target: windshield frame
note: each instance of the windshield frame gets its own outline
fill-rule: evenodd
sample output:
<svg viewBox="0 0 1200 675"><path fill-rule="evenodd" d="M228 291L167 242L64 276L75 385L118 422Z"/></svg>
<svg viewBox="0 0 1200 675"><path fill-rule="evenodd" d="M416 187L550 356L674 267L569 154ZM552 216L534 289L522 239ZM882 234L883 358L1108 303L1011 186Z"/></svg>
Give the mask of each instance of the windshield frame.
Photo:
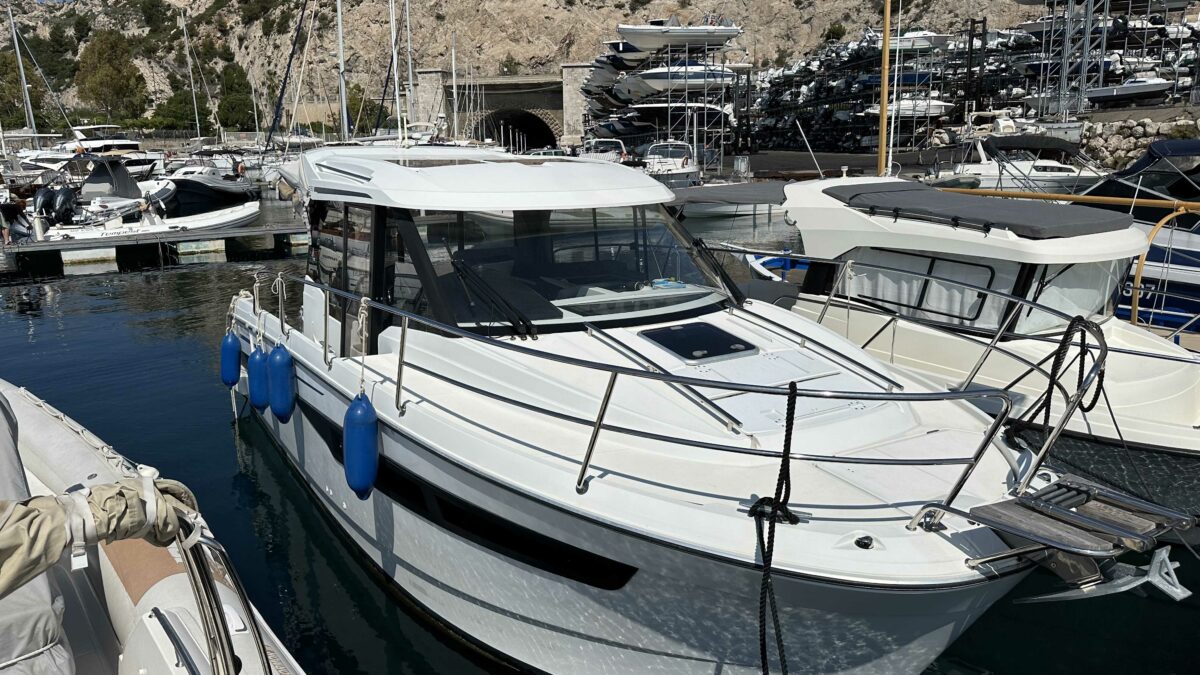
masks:
<svg viewBox="0 0 1200 675"><path fill-rule="evenodd" d="M558 261L557 254L574 249L595 249L597 258L573 262L614 265L630 256L642 256L636 263L648 277L629 288L610 289L598 282L582 282L566 289L582 293L574 296L534 298L537 303L560 312L560 316L527 315L521 297L533 298L533 291L510 284L517 275L500 276L492 268L516 264L516 248L508 252L502 223L500 238L488 241L475 218L494 227L500 213L462 211L426 212L401 217L401 235L424 286L429 289L429 313L439 321L490 336L519 336L585 330L590 326L615 327L654 324L719 311L736 299L727 279L667 209L661 203L598 209L561 209L549 211L506 212L515 231L517 214L545 214L546 231L522 236L528 245L548 246L550 266L567 265L573 260ZM618 237L632 235L630 244L600 243L602 237ZM683 277L656 274L670 267L683 271ZM565 283L567 278L539 276L533 279ZM627 210L633 215L627 221L611 216ZM605 252L606 247L620 251L625 246L624 257ZM580 218L577 231L568 219ZM402 213L406 210L388 208L388 213ZM701 279L705 283L693 283L682 278ZM607 229L604 217L595 217L608 211ZM456 280L446 281L448 270Z"/></svg>

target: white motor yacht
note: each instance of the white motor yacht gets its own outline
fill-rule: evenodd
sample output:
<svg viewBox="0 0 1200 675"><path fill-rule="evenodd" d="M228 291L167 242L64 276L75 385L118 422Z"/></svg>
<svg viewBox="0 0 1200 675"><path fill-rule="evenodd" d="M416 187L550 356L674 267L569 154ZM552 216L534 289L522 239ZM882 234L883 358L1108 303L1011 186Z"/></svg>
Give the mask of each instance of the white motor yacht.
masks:
<svg viewBox="0 0 1200 675"><path fill-rule="evenodd" d="M301 675L302 671L247 598L229 558L197 512L194 497L178 482L157 480L157 471L131 462L78 423L29 392L0 379L0 563L0 672L17 674L108 675L147 673L200 673L256 675Z"/></svg>
<svg viewBox="0 0 1200 675"><path fill-rule="evenodd" d="M1030 452L1017 453L993 434L999 425L967 401L1007 396L990 390L951 393L875 358L792 311L745 300L702 243L690 239L662 207L672 192L641 172L612 163L562 158L523 158L463 148L326 148L303 153L298 172L313 243L305 278L276 277L273 298L259 285L232 298L222 356L237 386L330 518L377 569L440 622L504 662L552 673L757 673L786 661L794 672L919 672L1040 559L1065 555L1086 573L1074 581L1103 586L1107 560L1133 548L1165 556L1155 537L1189 521L1134 502L1041 469ZM1124 541L1037 515L1031 507L1069 494L1062 512L1114 509L1150 526ZM266 392L260 364L264 348L280 355ZM283 314L285 292L303 303L301 320Z"/></svg>
<svg viewBox="0 0 1200 675"><path fill-rule="evenodd" d="M254 223L259 217L260 192L257 186L245 179L228 180L203 174L178 177L168 180L135 182L120 160L101 156L79 155L72 162L86 166L87 176L76 194L70 187L42 188L35 196L29 210L34 227L33 240L85 239L154 234L186 229L234 229Z"/></svg>
<svg viewBox="0 0 1200 675"><path fill-rule="evenodd" d="M950 167L950 174L978 177L980 189L1026 191L1040 191L1063 194L1084 192L1105 178L1108 173L1080 154L1078 145L1046 135L994 135L975 139L967 147L967 157Z"/></svg>
<svg viewBox="0 0 1200 675"><path fill-rule="evenodd" d="M1159 100L1167 97L1173 90L1176 85L1174 81L1158 77L1134 77L1128 79L1119 86L1090 88L1086 90L1085 95L1089 102L1101 106L1111 106Z"/></svg>
<svg viewBox="0 0 1200 675"><path fill-rule="evenodd" d="M1106 348L1104 383L1088 390L1084 407L1066 424L1066 439L1106 446L1116 453L1145 451L1179 470L1169 478L1184 487L1200 470L1200 361L1193 353L1150 331L1113 316L1115 299L1132 261L1147 249L1147 239L1126 214L1083 207L989 198L942 192L914 182L884 178L844 178L787 185L785 206L800 232L806 257L836 261L836 271L815 272L811 263L798 300L786 302L805 317L823 316L822 323L861 345L896 314L915 319L869 347L875 355L955 389L971 384L1002 388L1013 393L1018 416L1029 416L1044 402L1047 382L1035 373L1055 367L1068 374ZM1075 316L1095 323L1106 347L1089 338L1087 355L1059 343ZM1171 484L1145 486L1133 469L1130 475L1113 478L1150 499L1173 501L1154 491L1173 489ZM1200 514L1200 498L1193 488L1177 491L1175 504ZM1064 398L1057 393L1051 398L1051 410L1063 410ZM821 310L836 295L838 309ZM1013 298L1036 304L1019 306Z"/></svg>
<svg viewBox="0 0 1200 675"><path fill-rule="evenodd" d="M645 172L670 188L684 188L699 184L700 170L690 144L680 141L669 140L649 144L642 156Z"/></svg>
<svg viewBox="0 0 1200 675"><path fill-rule="evenodd" d="M679 91L699 91L709 89L718 91L733 84L737 78L735 72L724 67L693 60L681 60L669 65L646 70L639 73L637 79L653 88L656 92Z"/></svg>
<svg viewBox="0 0 1200 675"><path fill-rule="evenodd" d="M622 40L643 52L652 53L662 50L689 50L718 48L742 34L742 28L727 22L716 22L697 25L682 25L673 17L667 20L656 20L642 25L628 24L618 24L617 31Z"/></svg>

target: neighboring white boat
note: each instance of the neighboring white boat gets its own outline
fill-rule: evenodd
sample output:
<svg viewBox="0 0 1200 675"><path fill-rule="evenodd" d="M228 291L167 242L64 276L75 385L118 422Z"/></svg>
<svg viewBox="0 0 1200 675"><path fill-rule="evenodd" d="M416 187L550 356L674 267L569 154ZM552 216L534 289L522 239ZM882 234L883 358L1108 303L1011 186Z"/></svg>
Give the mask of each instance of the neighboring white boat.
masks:
<svg viewBox="0 0 1200 675"><path fill-rule="evenodd" d="M661 67L649 69L639 73L637 79L653 88L656 92L675 91L693 91L709 89L718 91L733 84L736 80L736 74L730 69L715 65L692 60L685 60Z"/></svg>
<svg viewBox="0 0 1200 675"><path fill-rule="evenodd" d="M955 104L932 98L925 98L905 96L897 101L889 102L888 111L889 116L895 116L909 118L923 118L940 117L954 110ZM868 107L864 112L868 115L880 116L880 104L875 104Z"/></svg>
<svg viewBox="0 0 1200 675"><path fill-rule="evenodd" d="M1125 103L1148 101L1162 99L1169 95L1175 86L1175 82L1158 77L1134 77L1127 80L1119 86L1090 88L1086 90L1085 95L1089 102L1099 105L1118 105Z"/></svg>
<svg viewBox="0 0 1200 675"><path fill-rule="evenodd" d="M86 161L92 169L79 189L77 201L71 188L42 188L28 209L34 226L33 240L95 239L132 235L149 235L179 230L232 229L250 225L258 219L260 194L258 187L246 179L229 180L201 174L160 181L135 182L118 159L95 157Z"/></svg>
<svg viewBox="0 0 1200 675"><path fill-rule="evenodd" d="M1200 433L1195 412L1200 409L1200 359L1189 351L1145 329L1114 318L1112 301L1133 260L1147 249L1146 237L1127 214L1090 208L950 194L907 181L879 178L846 178L789 184L785 205L800 232L806 255L930 273L951 282L974 284L985 291L940 286L897 272L856 268L851 287L851 317L830 310L823 323L855 340L864 339L887 320L867 307L882 307L924 320L928 327L909 327L872 351L896 346L895 363L956 387L966 380L1013 390L1018 413L1026 412L1046 387L1045 381L1013 384L1030 363L1048 364L1065 326L1062 314L1097 321L1108 348L1103 399L1094 410L1073 417L1067 425L1068 435L1109 445L1167 451L1200 459ZM1029 363L1001 355L985 361L974 378L969 377L989 339L1005 324L1010 326L1000 346ZM1050 309L1013 314L1009 299L992 293L1015 295ZM795 307L809 317L818 313L826 297L816 293ZM975 337L977 348L964 350L962 342L949 342L948 331Z"/></svg>
<svg viewBox="0 0 1200 675"><path fill-rule="evenodd" d="M944 48L953 36L920 29L907 31L889 41L889 48L894 51L920 51Z"/></svg>
<svg viewBox="0 0 1200 675"><path fill-rule="evenodd" d="M964 160L951 166L949 173L978 177L980 189L1076 193L1083 192L1105 178L1109 172L1098 168L1085 157L1080 156L1077 145L1052 137L1040 135L1006 135L978 138L969 144L970 152ZM1065 163L1064 159L1072 159L1075 163Z"/></svg>
<svg viewBox="0 0 1200 675"><path fill-rule="evenodd" d="M632 45L642 52L652 53L665 49L711 49L718 48L742 34L742 29L734 25L680 25L676 19L662 21L654 21L642 25L619 24L616 29L623 41Z"/></svg>
<svg viewBox="0 0 1200 675"><path fill-rule="evenodd" d="M1034 505L1080 488L1010 449L993 435L996 425L966 400L1004 395L994 392L947 392L897 370L790 311L744 299L701 242L692 241L661 206L672 193L641 173L612 163L546 158L536 161L457 149L323 148L301 156L301 190L314 237L306 279L279 278L303 304L302 322L289 324L258 291L239 293L229 307L231 367L257 346L288 351L295 370L270 413L261 399L250 403L326 513L374 566L440 622L504 661L550 673L613 672L749 673L780 665L775 644L761 644L759 627L778 636L793 672L919 672L991 605L1015 586L1044 547L1072 549L1058 569L1094 566L1134 547L1151 551L1166 524L1186 527L1191 521L1156 514L1141 539L1112 542L1060 522L1034 534L1026 525L1039 517L1012 497L1022 494ZM1121 510L1100 490L1057 511L1101 507ZM252 368L235 385L245 393L265 385ZM1014 548L1001 538L1024 533L1039 544ZM1102 589L1107 564L1088 577L1089 593ZM759 621L778 615L777 633ZM1084 386L1094 383L1099 367L1090 367ZM783 438L794 427L791 456Z"/></svg>
<svg viewBox="0 0 1200 675"><path fill-rule="evenodd" d="M690 144L680 141L664 141L650 144L643 154L644 172L670 188L684 188L699 185L700 171Z"/></svg>
<svg viewBox="0 0 1200 675"><path fill-rule="evenodd" d="M5 574L0 591L0 670L6 673L104 675L147 673L240 673L244 675L299 675L303 672L248 599L227 553L194 509L196 501L182 484L157 479L156 470L134 464L78 423L27 391L0 379L0 528L5 544L22 543L4 550ZM145 540L138 532L145 523Z"/></svg>

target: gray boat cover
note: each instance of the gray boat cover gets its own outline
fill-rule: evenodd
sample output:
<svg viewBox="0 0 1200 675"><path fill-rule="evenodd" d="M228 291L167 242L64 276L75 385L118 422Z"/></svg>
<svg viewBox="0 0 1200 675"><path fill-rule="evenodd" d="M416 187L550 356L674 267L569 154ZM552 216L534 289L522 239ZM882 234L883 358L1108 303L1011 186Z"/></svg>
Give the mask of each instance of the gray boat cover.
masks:
<svg viewBox="0 0 1200 675"><path fill-rule="evenodd" d="M0 599L0 674L45 675L75 673L74 661L63 639L62 617L64 605L61 595L51 584L47 574L42 574ZM5 398L0 394L0 527L14 516L15 502L30 498L24 470L17 449L17 422L15 414Z"/></svg>
<svg viewBox="0 0 1200 675"><path fill-rule="evenodd" d="M896 181L836 185L822 190L825 194L851 207L879 214L925 220L954 226L958 225L1007 230L1018 236L1031 239L1063 238L1123 230L1131 227L1133 219L1127 214L1082 206L1045 203L1014 199L1001 201L996 198L941 191L916 182Z"/></svg>
<svg viewBox="0 0 1200 675"><path fill-rule="evenodd" d="M691 203L724 204L772 204L781 205L785 199L784 187L789 183L786 181L765 181L710 185L674 189L675 199L668 203L669 206L678 206Z"/></svg>

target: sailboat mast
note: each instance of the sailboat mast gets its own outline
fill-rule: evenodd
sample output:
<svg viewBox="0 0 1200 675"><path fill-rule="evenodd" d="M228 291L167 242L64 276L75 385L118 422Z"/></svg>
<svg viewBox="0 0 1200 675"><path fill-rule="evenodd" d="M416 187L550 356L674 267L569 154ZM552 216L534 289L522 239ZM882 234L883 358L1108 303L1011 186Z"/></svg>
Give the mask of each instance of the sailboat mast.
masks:
<svg viewBox="0 0 1200 675"><path fill-rule="evenodd" d="M406 52L407 68L406 105L409 120L413 120L413 90L414 76L412 56L412 44L411 23L410 19L411 9L409 0L405 0L404 7L406 40L407 44Z"/></svg>
<svg viewBox="0 0 1200 675"><path fill-rule="evenodd" d="M395 0L389 0L388 4L389 12L391 51L391 65L394 101L393 111L396 117L397 127L397 146L401 145L405 141L404 126L404 118L399 107L400 85L400 80L398 58L398 42ZM408 100L406 95L406 105Z"/></svg>
<svg viewBox="0 0 1200 675"><path fill-rule="evenodd" d="M194 115L196 127L196 133L198 142L202 135L200 118L198 111L198 105L192 69L192 65L190 43L187 27L186 11L181 10L181 14L180 23L183 31L185 42L185 55L189 76L189 82L193 101Z"/></svg>
<svg viewBox="0 0 1200 675"><path fill-rule="evenodd" d="M36 133L37 134L36 124L29 92L29 88L26 79L16 26L12 13L11 4L9 4L7 10L12 32L13 47L16 54L20 84L21 86L26 119L26 123L34 135L35 143L37 143Z"/></svg>
<svg viewBox="0 0 1200 675"><path fill-rule="evenodd" d="M884 0L884 16L881 64L880 115L878 141L877 174L882 177L888 172L889 168L887 164L888 142L887 138L889 83L891 18L891 0Z"/></svg>
<svg viewBox="0 0 1200 675"><path fill-rule="evenodd" d="M458 100L459 96L457 82L456 47L457 35L455 31L452 35L451 62L451 67L453 99L452 118L453 139L457 140L459 131L458 120Z"/></svg>
<svg viewBox="0 0 1200 675"><path fill-rule="evenodd" d="M341 0L336 1L336 13L338 48L338 67L340 119L340 130L342 140L349 140L350 136L348 117L348 107L346 86L344 50L343 15L342 4Z"/></svg>

